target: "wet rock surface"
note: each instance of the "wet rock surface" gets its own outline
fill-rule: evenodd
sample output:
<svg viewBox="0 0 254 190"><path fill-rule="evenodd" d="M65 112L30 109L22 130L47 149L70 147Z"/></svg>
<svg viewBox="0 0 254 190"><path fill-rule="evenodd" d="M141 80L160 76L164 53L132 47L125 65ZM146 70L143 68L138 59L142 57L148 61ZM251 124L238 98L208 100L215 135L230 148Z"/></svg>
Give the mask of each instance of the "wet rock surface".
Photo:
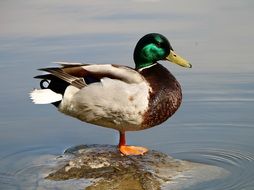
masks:
<svg viewBox="0 0 254 190"><path fill-rule="evenodd" d="M213 166L209 166L202 164L194 163L175 159L163 153L157 151L151 150L142 156L124 156L120 154L116 146L104 145L80 145L66 150L64 154L69 156L69 158L63 166L49 174L45 179L57 181L76 179L89 179L93 183L83 188L87 190L131 190L157 190L161 189L167 185L168 189L171 183L174 187L175 182L183 180L193 180L186 176L199 172L203 172ZM218 169L216 176L221 174ZM202 174L198 176L198 178L202 178ZM205 179L202 181L206 181L209 179ZM181 177L181 180L176 180ZM198 181L200 180L194 179Z"/></svg>

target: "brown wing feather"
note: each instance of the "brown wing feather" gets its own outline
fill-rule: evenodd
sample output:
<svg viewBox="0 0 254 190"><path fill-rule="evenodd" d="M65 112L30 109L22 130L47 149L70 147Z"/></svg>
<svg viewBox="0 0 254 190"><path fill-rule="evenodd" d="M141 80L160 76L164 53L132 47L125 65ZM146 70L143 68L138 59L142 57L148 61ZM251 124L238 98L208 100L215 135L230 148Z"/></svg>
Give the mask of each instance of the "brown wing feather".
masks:
<svg viewBox="0 0 254 190"><path fill-rule="evenodd" d="M70 74L64 71L63 69L59 68L41 68L43 69L39 69L39 70L48 72L49 73L56 77L61 79L66 82L80 89L86 86L86 84L83 78L77 77Z"/></svg>
<svg viewBox="0 0 254 190"><path fill-rule="evenodd" d="M67 68L66 66L62 68L62 70L70 75L77 77L83 77L81 78L88 77L94 78L94 79L99 81L101 79L105 77L109 78L114 79L122 80L122 77L117 75L115 75L111 73L107 73L102 71L100 72L93 72L86 70L83 68L79 66L75 66L67 65Z"/></svg>
<svg viewBox="0 0 254 190"><path fill-rule="evenodd" d="M105 65L94 65L85 64L77 66L68 65L64 65L63 70L65 72L73 76L78 77L90 77L95 79L98 81L103 78L105 77L113 79L115 79L123 81L127 83L133 83L140 82L142 79L141 75L136 71L130 67L119 65L106 65L107 67L111 67L105 69ZM101 69L95 71L95 70L87 68L86 66L93 66L99 68ZM127 75L124 75L116 71L120 71L128 73L128 77ZM138 82L135 78L138 74L139 76ZM112 69L113 70L108 70L108 69Z"/></svg>
<svg viewBox="0 0 254 190"><path fill-rule="evenodd" d="M118 65L95 65L83 64L81 65L65 64L61 66L63 67L47 68L43 68L38 70L49 72L51 74L39 75L34 78L36 78L53 80L56 78L55 77L60 79L80 89L86 86L91 83L101 81L99 80L105 77L109 78L123 81L127 83L138 83L143 81L144 79L138 72L133 69L132 68Z"/></svg>

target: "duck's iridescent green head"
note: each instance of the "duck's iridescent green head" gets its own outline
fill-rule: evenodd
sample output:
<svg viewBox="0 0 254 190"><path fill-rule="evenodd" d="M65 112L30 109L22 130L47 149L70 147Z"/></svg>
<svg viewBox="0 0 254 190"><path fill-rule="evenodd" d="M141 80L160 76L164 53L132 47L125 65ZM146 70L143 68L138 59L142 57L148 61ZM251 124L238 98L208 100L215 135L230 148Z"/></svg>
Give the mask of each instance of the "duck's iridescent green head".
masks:
<svg viewBox="0 0 254 190"><path fill-rule="evenodd" d="M150 33L141 38L138 42L135 48L134 53L134 61L136 65L136 69L140 69L148 67L160 60L167 60L182 66L185 67L191 68L192 67L190 63L184 59L182 58L174 52L167 38L160 34L156 33Z"/></svg>

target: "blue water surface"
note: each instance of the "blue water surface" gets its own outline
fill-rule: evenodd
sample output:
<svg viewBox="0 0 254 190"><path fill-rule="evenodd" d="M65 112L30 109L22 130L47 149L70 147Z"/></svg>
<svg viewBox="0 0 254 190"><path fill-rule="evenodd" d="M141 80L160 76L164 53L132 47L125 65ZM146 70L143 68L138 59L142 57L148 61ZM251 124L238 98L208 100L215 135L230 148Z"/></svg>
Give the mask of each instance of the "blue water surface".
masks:
<svg viewBox="0 0 254 190"><path fill-rule="evenodd" d="M254 27L251 20L254 16L254 4L252 0L238 1L228 0L217 2L211 0L177 1L150 0L116 1L111 0L106 3L99 1L79 1L75 2L61 1L56 2L38 1L27 1L22 3L18 1L0 1L1 26L0 33L0 182L0 189L33 189L37 188L38 171L44 170L38 158L43 157L47 159L61 155L66 148L80 144L117 144L119 134L113 130L98 127L84 123L60 113L51 105L35 105L31 103L28 94L32 89L38 87L38 81L32 78L40 72L35 69L54 65L53 61L62 61L123 64L133 67L132 53L138 39L148 32L159 32L168 37L175 51L188 59L193 65L193 69L185 69L166 62L162 62L176 77L182 85L184 98L181 107L173 117L158 127L143 131L127 133L128 144L135 144L144 146L164 152L176 158L209 164L223 168L230 173L227 177L203 183L187 188L195 190L208 189L252 190L254 186L254 86Z"/></svg>

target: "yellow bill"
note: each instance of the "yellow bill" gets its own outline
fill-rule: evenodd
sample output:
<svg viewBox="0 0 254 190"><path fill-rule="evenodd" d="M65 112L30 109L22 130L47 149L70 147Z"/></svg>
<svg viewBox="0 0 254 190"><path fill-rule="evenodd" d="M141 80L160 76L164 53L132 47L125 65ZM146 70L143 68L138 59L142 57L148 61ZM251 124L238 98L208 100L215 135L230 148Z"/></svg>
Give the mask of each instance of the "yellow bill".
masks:
<svg viewBox="0 0 254 190"><path fill-rule="evenodd" d="M179 65L183 67L191 68L192 66L189 62L180 56L176 54L172 49L169 54L166 58L166 60L170 61L171 62Z"/></svg>

